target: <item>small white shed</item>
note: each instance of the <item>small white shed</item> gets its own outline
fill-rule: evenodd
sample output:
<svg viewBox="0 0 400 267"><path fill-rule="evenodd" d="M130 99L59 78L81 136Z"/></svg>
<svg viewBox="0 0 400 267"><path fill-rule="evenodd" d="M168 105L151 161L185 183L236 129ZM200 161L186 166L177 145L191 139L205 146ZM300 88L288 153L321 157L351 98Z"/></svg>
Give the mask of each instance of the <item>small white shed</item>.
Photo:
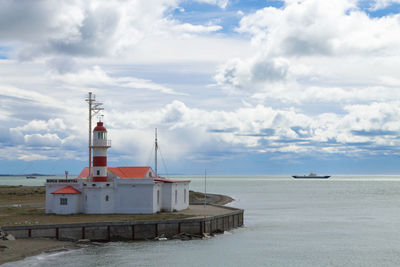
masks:
<svg viewBox="0 0 400 267"><path fill-rule="evenodd" d="M60 214L75 214L80 212L81 192L75 188L71 186L66 186L51 193L52 197L52 199L48 202L52 205L51 209L53 213Z"/></svg>

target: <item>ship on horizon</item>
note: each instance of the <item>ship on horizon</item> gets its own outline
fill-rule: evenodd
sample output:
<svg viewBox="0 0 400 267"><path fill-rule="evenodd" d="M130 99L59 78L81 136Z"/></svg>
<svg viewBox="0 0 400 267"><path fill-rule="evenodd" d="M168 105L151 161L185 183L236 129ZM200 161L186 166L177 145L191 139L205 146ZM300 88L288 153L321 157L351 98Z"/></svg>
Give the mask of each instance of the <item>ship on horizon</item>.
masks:
<svg viewBox="0 0 400 267"><path fill-rule="evenodd" d="M301 178L299 179L326 179L332 177L329 175L318 175L314 173L311 172L309 175L293 175L292 177L297 179Z"/></svg>

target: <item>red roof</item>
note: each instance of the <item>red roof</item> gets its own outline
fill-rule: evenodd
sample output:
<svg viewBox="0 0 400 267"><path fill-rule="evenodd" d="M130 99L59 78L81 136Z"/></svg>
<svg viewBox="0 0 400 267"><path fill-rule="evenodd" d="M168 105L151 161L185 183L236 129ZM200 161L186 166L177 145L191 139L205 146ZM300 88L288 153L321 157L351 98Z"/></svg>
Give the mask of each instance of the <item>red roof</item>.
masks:
<svg viewBox="0 0 400 267"><path fill-rule="evenodd" d="M87 167L85 167L78 176L77 179L84 178L88 177L89 172L89 168ZM93 175L93 169L92 167L91 172Z"/></svg>
<svg viewBox="0 0 400 267"><path fill-rule="evenodd" d="M132 179L149 178L153 178L155 182L175 183L176 182L189 182L189 180L173 180L167 179L160 177L155 178L153 177L146 177L146 175L149 171L152 168L148 166L144 167L107 167L108 171L112 172L113 173L119 177L125 179ZM77 178L77 179L84 178L88 177L88 173L89 171L88 167L85 167L82 171ZM93 173L93 168L91 170Z"/></svg>
<svg viewBox="0 0 400 267"><path fill-rule="evenodd" d="M179 182L189 182L189 180L172 180L159 177L158 177L154 179L157 182L174 183Z"/></svg>
<svg viewBox="0 0 400 267"><path fill-rule="evenodd" d="M146 178L146 174L147 174L150 168L150 167L146 166L148 167L108 167L108 171L110 171L114 173L116 175L121 178Z"/></svg>
<svg viewBox="0 0 400 267"><path fill-rule="evenodd" d="M51 193L52 194L80 194L82 193L73 187L71 186L66 186L66 187L59 189Z"/></svg>
<svg viewBox="0 0 400 267"><path fill-rule="evenodd" d="M107 132L106 128L103 126L103 122L97 122L97 126L95 127L93 131L100 131Z"/></svg>
<svg viewBox="0 0 400 267"><path fill-rule="evenodd" d="M147 174L150 168L150 167L146 166L148 167L107 167L108 171L112 172L116 175L121 178L146 178L146 174ZM88 177L89 172L89 168L85 167L78 176L77 179L81 178L85 178ZM93 167L91 170L92 174L93 172Z"/></svg>

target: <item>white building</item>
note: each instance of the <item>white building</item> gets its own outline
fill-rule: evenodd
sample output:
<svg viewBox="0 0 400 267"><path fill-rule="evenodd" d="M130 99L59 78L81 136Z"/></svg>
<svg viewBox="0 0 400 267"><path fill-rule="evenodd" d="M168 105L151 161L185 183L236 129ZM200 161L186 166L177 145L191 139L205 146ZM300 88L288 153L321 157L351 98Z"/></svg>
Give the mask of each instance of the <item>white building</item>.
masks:
<svg viewBox="0 0 400 267"><path fill-rule="evenodd" d="M107 131L102 122L98 122L93 131L93 167L89 176L89 168L84 168L79 176L75 179L49 179L46 183L46 213L65 214L85 213L90 214L149 214L164 211L171 211L182 210L188 208L189 202L189 180L171 180L159 177L154 172L151 167L107 167L107 149L111 146L111 142L107 138Z"/></svg>

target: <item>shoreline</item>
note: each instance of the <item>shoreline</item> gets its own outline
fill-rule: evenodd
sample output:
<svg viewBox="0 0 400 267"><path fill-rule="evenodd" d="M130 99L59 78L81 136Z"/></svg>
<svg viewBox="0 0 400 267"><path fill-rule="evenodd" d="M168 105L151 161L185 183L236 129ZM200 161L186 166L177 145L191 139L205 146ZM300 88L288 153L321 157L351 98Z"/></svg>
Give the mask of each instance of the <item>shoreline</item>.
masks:
<svg viewBox="0 0 400 267"><path fill-rule="evenodd" d="M52 253L52 252L68 250L72 248L77 248L76 243L67 241L61 241L53 239L41 238L32 238L30 239L19 239L10 241L0 240L0 265L10 262L18 261L23 259L29 257L37 255L44 253Z"/></svg>
<svg viewBox="0 0 400 267"><path fill-rule="evenodd" d="M207 193L206 198L206 202L207 204L220 205L225 205L234 201L235 200L231 197L226 195L218 194ZM204 193L191 191L189 192L194 195L193 196L190 200L191 205L196 204L194 205L204 204Z"/></svg>
<svg viewBox="0 0 400 267"><path fill-rule="evenodd" d="M45 238L26 238L10 241L0 240L0 265L8 262L12 262L21 260L25 258L49 252L49 253L71 249L80 248L77 242L71 241L60 241L55 239ZM235 199L225 195L213 194L207 194L207 204L220 205L224 205L230 203ZM192 200L191 204L200 204L204 203L204 199L197 199ZM204 196L201 192L198 196Z"/></svg>

